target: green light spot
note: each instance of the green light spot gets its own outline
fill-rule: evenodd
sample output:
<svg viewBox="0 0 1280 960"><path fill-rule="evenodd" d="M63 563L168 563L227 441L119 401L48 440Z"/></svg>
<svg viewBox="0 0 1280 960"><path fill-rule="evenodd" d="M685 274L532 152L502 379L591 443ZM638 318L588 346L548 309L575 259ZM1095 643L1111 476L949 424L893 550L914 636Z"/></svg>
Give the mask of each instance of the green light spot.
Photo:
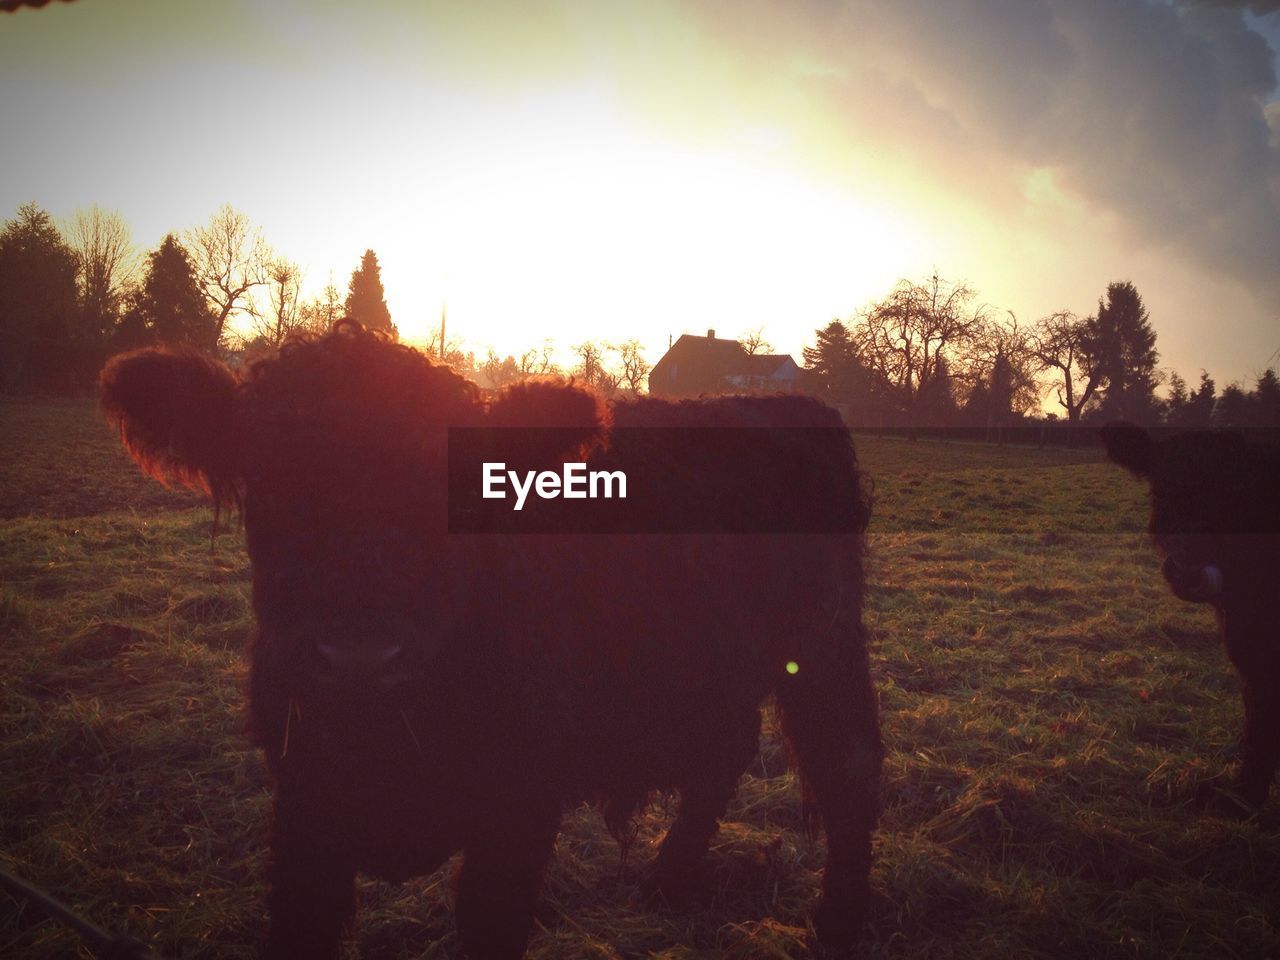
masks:
<svg viewBox="0 0 1280 960"><path fill-rule="evenodd" d="M798 673L799 667L798 663L794 661L788 661L785 666L785 668L788 674L794 675Z"/></svg>

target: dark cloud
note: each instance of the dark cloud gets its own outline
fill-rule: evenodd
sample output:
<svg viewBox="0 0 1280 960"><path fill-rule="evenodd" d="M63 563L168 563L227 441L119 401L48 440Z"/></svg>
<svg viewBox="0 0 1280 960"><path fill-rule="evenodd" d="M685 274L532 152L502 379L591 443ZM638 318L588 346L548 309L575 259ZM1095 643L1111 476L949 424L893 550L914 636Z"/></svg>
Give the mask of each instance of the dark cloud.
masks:
<svg viewBox="0 0 1280 960"><path fill-rule="evenodd" d="M1204 6L1227 8L1247 9L1256 16L1262 16L1280 11L1280 0L1193 0L1193 2Z"/></svg>
<svg viewBox="0 0 1280 960"><path fill-rule="evenodd" d="M37 8L47 6L52 0L0 0L0 12L13 12L22 7L32 7ZM70 0L63 0L63 2L70 2Z"/></svg>
<svg viewBox="0 0 1280 960"><path fill-rule="evenodd" d="M1211 2L1179 5L1143 0L919 0L852 0L844 5L813 0L801 12L761 9L767 33L744 30L735 39L752 46L757 63L770 51L792 63L819 62L830 69L806 71L796 77L860 146L901 153L957 189L982 191L991 202L1020 203L1021 176L1032 168L1047 168L1061 187L1088 204L1117 216L1144 245L1169 247L1216 272L1236 278L1271 307L1280 307L1280 151L1276 145L1277 114L1265 106L1277 84L1272 50L1239 10Z"/></svg>

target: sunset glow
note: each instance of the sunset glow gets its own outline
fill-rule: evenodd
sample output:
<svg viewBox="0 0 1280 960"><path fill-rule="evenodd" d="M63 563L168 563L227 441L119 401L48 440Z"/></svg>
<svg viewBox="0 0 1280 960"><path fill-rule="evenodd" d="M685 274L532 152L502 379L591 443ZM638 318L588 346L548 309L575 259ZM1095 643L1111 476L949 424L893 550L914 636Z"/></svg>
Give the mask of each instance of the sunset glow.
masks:
<svg viewBox="0 0 1280 960"><path fill-rule="evenodd" d="M714 328L724 337L760 327L777 349L798 355L817 328L884 295L898 278L939 273L971 282L985 302L1030 321L1060 308L1088 314L1110 280L1131 279L1144 294L1160 336L1161 364L1192 375L1205 366L1224 382L1253 375L1280 345L1280 208L1280 118L1273 60L1278 16L1132 0L1128 17L1046 1L1015 15L972 3L931 16L929 4L818 6L645 4L188 4L79 2L11 14L0 21L1 107L8 136L0 213L33 199L61 218L94 202L124 215L140 248L202 222L227 201L251 217L273 247L305 267L308 291L345 283L366 247L378 252L392 317L408 339L429 337L447 305L450 331L477 352L639 337L655 360L671 336ZM1246 69L1217 73L1226 55ZM1180 86L1213 92L1188 100Z"/></svg>
<svg viewBox="0 0 1280 960"><path fill-rule="evenodd" d="M625 957L982 959L1280 957L1280 506L1280 0L0 0L0 957L118 956L223 960L444 956L489 960Z"/></svg>

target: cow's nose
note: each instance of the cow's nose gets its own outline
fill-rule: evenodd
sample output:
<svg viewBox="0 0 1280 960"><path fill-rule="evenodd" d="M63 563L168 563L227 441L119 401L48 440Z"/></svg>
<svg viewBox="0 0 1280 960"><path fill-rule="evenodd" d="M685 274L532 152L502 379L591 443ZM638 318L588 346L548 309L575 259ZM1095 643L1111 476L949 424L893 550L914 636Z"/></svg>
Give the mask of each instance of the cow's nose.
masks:
<svg viewBox="0 0 1280 960"><path fill-rule="evenodd" d="M317 640L313 646L320 665L319 678L324 684L373 683L388 689L395 687L408 678L404 663L406 653L401 642L359 642L345 643L332 640Z"/></svg>
<svg viewBox="0 0 1280 960"><path fill-rule="evenodd" d="M357 644L345 645L327 641L317 641L316 648L324 663L337 670L351 670L362 671L381 668L392 661L402 653L402 644L394 643L385 645Z"/></svg>
<svg viewBox="0 0 1280 960"><path fill-rule="evenodd" d="M1167 557L1162 566L1162 574L1182 599L1193 601L1206 601L1215 599L1222 593L1224 582L1223 573L1217 565L1210 563L1187 563L1171 554Z"/></svg>

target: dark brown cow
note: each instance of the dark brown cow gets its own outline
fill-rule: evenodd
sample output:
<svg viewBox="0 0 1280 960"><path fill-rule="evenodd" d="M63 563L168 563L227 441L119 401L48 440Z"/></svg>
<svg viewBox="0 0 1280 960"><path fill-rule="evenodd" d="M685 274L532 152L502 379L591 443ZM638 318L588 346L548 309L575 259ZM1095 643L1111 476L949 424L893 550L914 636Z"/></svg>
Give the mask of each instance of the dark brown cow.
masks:
<svg viewBox="0 0 1280 960"><path fill-rule="evenodd" d="M412 350L346 324L324 338L292 344L240 376L202 356L154 348L114 358L102 375L102 404L132 453L154 475L208 490L222 504L240 503L253 569L256 625L249 692L252 721L276 782L269 954L274 957L332 957L351 915L356 871L394 879L427 872L462 850L455 912L462 944L472 957L519 957L529 936L541 872L551 853L565 800L594 796L620 839L649 790L678 789L681 805L653 866L653 886L670 901L685 899L736 783L756 751L761 701L775 693L791 747L826 828L828 856L815 928L830 943L855 939L864 918L882 751L863 629L863 537L869 510L850 439L829 407L803 398L620 402L609 411L571 384L529 384L485 404L475 386ZM559 427L560 431L488 431L508 441L510 459L627 464L670 492L673 504L699 484L710 507L756 491L779 492L777 510L806 524L827 515L854 532L795 534L449 534L445 436L452 427ZM690 427L783 427L717 458L686 449Z"/></svg>
<svg viewBox="0 0 1280 960"><path fill-rule="evenodd" d="M1280 575L1280 446L1250 443L1237 433L1199 431L1156 440L1141 428L1117 421L1104 427L1101 434L1111 459L1150 483L1152 539L1165 558L1161 570L1175 595L1186 601L1208 603L1214 606L1227 653L1242 678L1245 719L1238 793L1246 806L1209 784L1200 795L1222 813L1245 813L1265 802L1280 756Z"/></svg>

